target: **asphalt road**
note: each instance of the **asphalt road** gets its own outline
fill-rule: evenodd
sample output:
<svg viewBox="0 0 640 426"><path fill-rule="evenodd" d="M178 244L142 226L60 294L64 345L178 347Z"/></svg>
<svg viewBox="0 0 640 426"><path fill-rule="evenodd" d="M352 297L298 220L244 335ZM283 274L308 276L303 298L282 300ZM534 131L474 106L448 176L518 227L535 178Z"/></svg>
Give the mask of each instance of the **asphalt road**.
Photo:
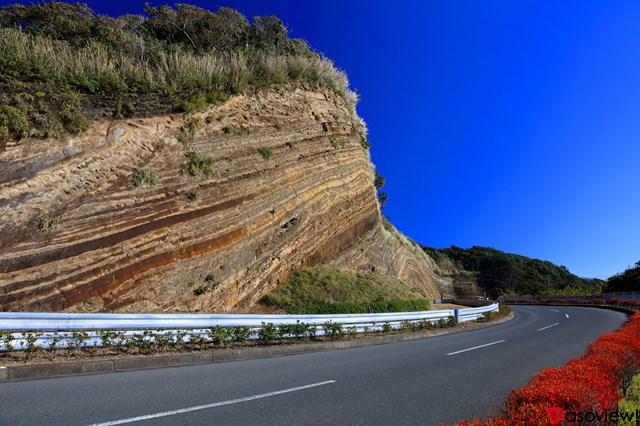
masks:
<svg viewBox="0 0 640 426"><path fill-rule="evenodd" d="M421 340L360 348L195 366L4 383L0 385L0 425L83 425L106 424L165 425L199 425L404 424L432 425L486 415L498 406L510 390L525 384L534 373L546 367L560 366L584 351L587 345L601 334L618 328L627 319L623 314L605 309L537 306L533 307L512 307L517 318L504 324L475 331Z"/></svg>

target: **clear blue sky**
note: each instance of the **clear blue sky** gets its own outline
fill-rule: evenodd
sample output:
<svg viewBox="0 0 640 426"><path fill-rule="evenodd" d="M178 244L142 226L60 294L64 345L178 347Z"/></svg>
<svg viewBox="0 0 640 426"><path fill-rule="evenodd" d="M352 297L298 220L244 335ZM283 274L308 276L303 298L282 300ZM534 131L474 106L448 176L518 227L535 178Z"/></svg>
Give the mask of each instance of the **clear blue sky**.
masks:
<svg viewBox="0 0 640 426"><path fill-rule="evenodd" d="M256 1L190 1L215 11L219 5L234 7L248 16L274 14L285 22L292 36L304 38L348 73L353 86L363 96L357 110L369 126L373 161L387 180L388 203L383 211L401 231L422 244L437 247L482 245L562 264L580 276L605 277L622 271L640 258L640 1L436 1L390 2L333 0L316 2ZM115 14L141 12L143 1L109 2L89 0L89 5L100 12Z"/></svg>

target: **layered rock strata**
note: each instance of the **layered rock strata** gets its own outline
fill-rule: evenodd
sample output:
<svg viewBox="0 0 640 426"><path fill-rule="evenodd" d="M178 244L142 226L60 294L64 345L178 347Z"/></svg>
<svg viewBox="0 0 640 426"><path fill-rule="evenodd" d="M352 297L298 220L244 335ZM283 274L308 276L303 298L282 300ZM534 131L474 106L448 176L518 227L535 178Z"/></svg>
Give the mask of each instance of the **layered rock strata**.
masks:
<svg viewBox="0 0 640 426"><path fill-rule="evenodd" d="M7 144L0 154L0 310L54 311L67 310L173 312L223 312L238 306L250 306L298 268L341 259L339 263L347 269L370 268L361 262L350 262L345 252L379 227L380 215L372 180L372 167L356 115L331 91L284 87L235 97L196 114L97 122L81 136L63 140L25 140ZM431 275L421 258L392 251L384 255L395 259L384 271L404 277L430 297L438 294L437 283L425 279Z"/></svg>

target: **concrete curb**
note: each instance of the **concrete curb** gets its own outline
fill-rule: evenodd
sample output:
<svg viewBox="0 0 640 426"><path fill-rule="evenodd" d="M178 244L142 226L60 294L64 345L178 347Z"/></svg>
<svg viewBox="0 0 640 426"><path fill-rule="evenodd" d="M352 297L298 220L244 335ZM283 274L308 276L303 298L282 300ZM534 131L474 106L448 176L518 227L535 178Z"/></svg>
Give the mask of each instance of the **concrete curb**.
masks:
<svg viewBox="0 0 640 426"><path fill-rule="evenodd" d="M106 373L213 363L299 354L307 353L354 348L416 340L471 331L501 324L514 318L515 314L511 313L505 317L486 323L464 323L454 328L428 331L424 332L414 332L350 340L344 340L321 342L312 342L283 345L260 346L243 348L223 349L191 353L164 355L137 356L97 360L0 367L0 382L89 374Z"/></svg>

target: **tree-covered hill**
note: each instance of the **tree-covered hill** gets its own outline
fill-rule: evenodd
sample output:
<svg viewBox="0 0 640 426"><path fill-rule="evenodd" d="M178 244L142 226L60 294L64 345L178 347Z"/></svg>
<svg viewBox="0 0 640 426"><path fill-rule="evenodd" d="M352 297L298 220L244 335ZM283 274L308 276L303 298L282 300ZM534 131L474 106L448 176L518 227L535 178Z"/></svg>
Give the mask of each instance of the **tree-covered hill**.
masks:
<svg viewBox="0 0 640 426"><path fill-rule="evenodd" d="M637 261L634 267L629 268L622 273L617 274L609 278L606 283L606 292L617 292L640 291L640 261Z"/></svg>
<svg viewBox="0 0 640 426"><path fill-rule="evenodd" d="M480 287L490 295L496 297L505 294L532 295L551 293L559 293L588 292L593 290L584 280L573 274L566 267L556 265L548 261L538 260L515 254L506 253L492 248L475 246L468 249L452 246L450 248L436 249L428 247L422 247L434 260L439 265L449 265L452 275L461 274L471 275Z"/></svg>

